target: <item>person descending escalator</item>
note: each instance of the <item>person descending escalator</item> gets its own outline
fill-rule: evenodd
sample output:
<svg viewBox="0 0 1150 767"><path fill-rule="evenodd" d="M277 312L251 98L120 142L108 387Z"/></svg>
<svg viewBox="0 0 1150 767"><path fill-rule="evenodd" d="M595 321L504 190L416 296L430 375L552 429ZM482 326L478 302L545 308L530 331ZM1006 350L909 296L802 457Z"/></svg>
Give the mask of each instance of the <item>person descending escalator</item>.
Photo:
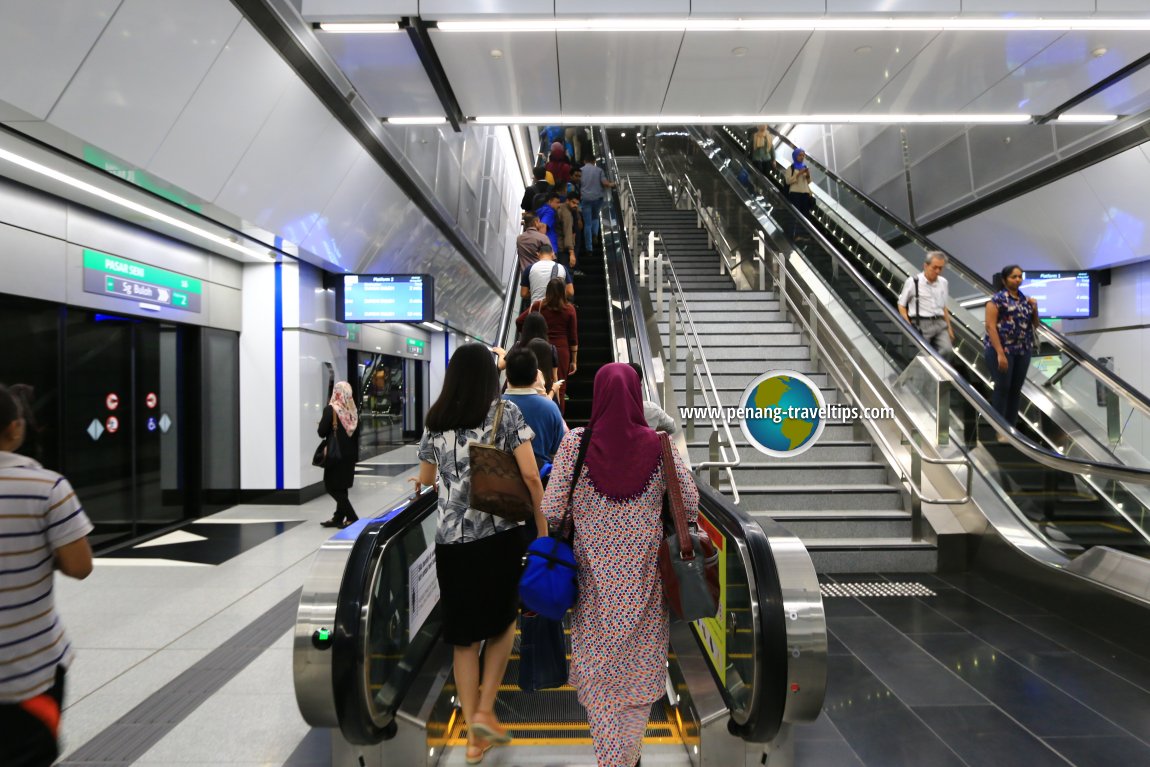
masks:
<svg viewBox="0 0 1150 767"><path fill-rule="evenodd" d="M787 198L797 210L807 217L811 216L815 209L815 200L810 186L811 178L810 169L805 165L806 155L805 149L797 148L792 153L793 164L784 171ZM792 228L792 238L806 239L806 235L802 233L801 221L795 217Z"/></svg>

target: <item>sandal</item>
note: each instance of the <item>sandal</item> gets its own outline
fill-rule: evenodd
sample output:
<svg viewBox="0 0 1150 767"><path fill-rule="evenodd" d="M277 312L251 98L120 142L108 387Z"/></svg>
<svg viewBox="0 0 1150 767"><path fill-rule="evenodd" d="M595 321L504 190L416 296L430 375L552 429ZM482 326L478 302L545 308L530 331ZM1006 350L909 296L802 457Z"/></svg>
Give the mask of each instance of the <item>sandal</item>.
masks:
<svg viewBox="0 0 1150 767"><path fill-rule="evenodd" d="M495 745L504 745L509 744L513 739L506 729L499 725L493 714L483 715L491 721L475 721L470 723L470 730L480 739L486 740Z"/></svg>
<svg viewBox="0 0 1150 767"><path fill-rule="evenodd" d="M487 752L493 748L495 744L488 742L481 738L477 737L474 743L469 742L466 751L466 763L470 765L476 765L482 762ZM480 743L485 743L485 745L480 745Z"/></svg>

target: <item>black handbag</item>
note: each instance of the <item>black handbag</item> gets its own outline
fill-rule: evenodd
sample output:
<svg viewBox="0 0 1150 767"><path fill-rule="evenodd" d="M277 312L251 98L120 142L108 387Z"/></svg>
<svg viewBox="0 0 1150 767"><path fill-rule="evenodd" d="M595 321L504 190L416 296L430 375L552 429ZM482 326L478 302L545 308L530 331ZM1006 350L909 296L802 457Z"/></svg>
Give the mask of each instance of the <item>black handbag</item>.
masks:
<svg viewBox="0 0 1150 767"><path fill-rule="evenodd" d="M333 407L332 428L327 438L320 442L313 454L312 466L325 467L338 463L341 459L341 454L337 432L338 422L336 414Z"/></svg>
<svg viewBox="0 0 1150 767"><path fill-rule="evenodd" d="M561 687L567 683L568 675L567 650L562 622L535 613L523 612L520 622L520 640L518 684L521 690L528 692Z"/></svg>

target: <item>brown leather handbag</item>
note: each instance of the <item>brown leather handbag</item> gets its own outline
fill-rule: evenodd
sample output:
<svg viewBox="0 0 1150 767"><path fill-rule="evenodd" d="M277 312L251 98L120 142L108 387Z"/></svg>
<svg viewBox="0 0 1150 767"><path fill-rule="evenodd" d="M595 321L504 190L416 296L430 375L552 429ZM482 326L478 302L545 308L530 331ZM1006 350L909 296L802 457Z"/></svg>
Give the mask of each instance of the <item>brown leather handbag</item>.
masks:
<svg viewBox="0 0 1150 767"><path fill-rule="evenodd" d="M515 522L522 522L532 519L534 515L534 506L530 492L523 480L518 464L513 454L499 448L495 443L504 407L504 402L501 398L497 405L491 432L491 440L487 443L470 443L469 448L470 484L469 507Z"/></svg>
<svg viewBox="0 0 1150 767"><path fill-rule="evenodd" d="M667 487L663 511L664 529L668 532L659 547L658 560L664 595L674 619L688 621L715 616L718 610L720 592L718 554L706 531L690 528L687 522L682 492L675 466L670 439L666 433L660 433L663 471Z"/></svg>

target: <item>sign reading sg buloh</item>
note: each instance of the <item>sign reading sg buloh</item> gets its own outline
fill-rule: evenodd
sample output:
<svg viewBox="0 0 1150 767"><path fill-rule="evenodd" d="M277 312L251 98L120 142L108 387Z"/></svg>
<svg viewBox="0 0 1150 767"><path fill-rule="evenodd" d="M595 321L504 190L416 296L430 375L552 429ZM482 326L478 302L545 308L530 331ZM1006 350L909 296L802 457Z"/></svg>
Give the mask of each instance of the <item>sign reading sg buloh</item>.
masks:
<svg viewBox="0 0 1150 767"><path fill-rule="evenodd" d="M201 311L203 288L202 281L184 275L84 248L83 253L84 291L116 298L169 307L175 309L196 313Z"/></svg>

